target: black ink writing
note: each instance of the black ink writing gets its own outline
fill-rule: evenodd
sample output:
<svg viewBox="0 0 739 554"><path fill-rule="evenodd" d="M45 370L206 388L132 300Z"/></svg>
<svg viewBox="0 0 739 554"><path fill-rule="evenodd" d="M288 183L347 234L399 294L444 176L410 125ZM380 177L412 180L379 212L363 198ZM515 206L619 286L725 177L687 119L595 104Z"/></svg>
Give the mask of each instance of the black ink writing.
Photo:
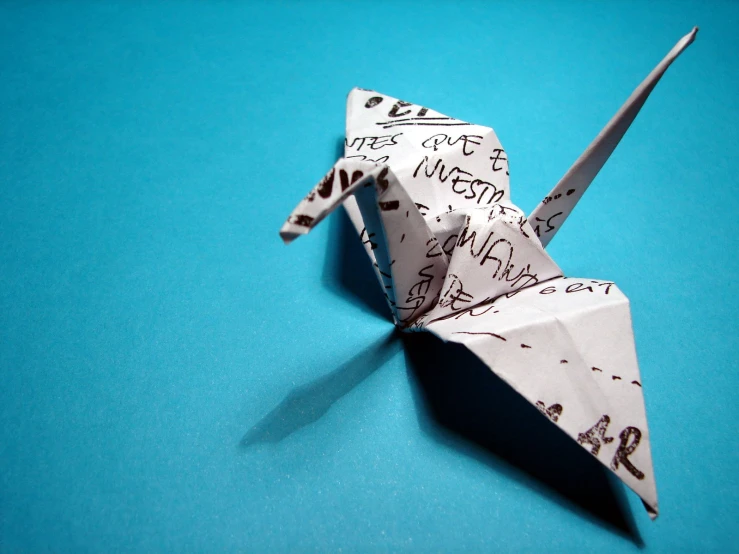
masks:
<svg viewBox="0 0 739 554"><path fill-rule="evenodd" d="M325 176L319 183L316 188L317 193L324 199L329 198L332 192L333 185L334 179L335 169L332 169L330 173Z"/></svg>
<svg viewBox="0 0 739 554"><path fill-rule="evenodd" d="M402 310L409 314L399 319L403 324L412 320L417 312L422 307L426 300L434 275L427 272L435 266L432 264L421 269L418 274L421 279L410 287L406 301L406 305L402 307L398 306L397 308L399 312Z"/></svg>
<svg viewBox="0 0 739 554"><path fill-rule="evenodd" d="M389 156L383 156L376 159L369 159L366 155L358 154L359 155L345 156L346 159L360 159L360 161L364 161L376 163L385 163L389 160Z"/></svg>
<svg viewBox="0 0 739 554"><path fill-rule="evenodd" d="M536 401L536 406L542 414L548 417L551 421L556 423L563 412L563 408L561 404L554 404L546 408L544 402L540 401Z"/></svg>
<svg viewBox="0 0 739 554"><path fill-rule="evenodd" d="M360 235L360 239L361 239L363 244L369 245L371 250L375 250L378 246L378 243L374 242L370 239L375 236L375 233L368 233L366 226L362 231Z"/></svg>
<svg viewBox="0 0 739 554"><path fill-rule="evenodd" d="M393 135L354 137L350 142L348 138L345 139L345 144L348 149L355 149L358 153L365 147L371 150L379 150L385 147L393 146L398 144L396 139L404 133L398 133Z"/></svg>
<svg viewBox="0 0 739 554"><path fill-rule="evenodd" d="M382 102L384 97L376 96L375 97L371 97L365 104L365 108L372 108L376 106Z"/></svg>
<svg viewBox="0 0 739 554"><path fill-rule="evenodd" d="M493 150L493 156L489 157L492 162L492 171L497 172L505 169L506 175L509 175L507 160L507 157L504 156L505 153L503 149L497 148ZM502 165L498 165L503 163L501 162L506 162L504 168Z"/></svg>
<svg viewBox="0 0 739 554"><path fill-rule="evenodd" d="M538 217L534 218L537 223L534 228L535 234L536 232L537 237L541 237L540 227L539 223L546 223L547 227L543 232L548 233L557 228L551 223L556 217L560 216L564 212L559 212L546 219L546 220Z"/></svg>
<svg viewBox="0 0 739 554"><path fill-rule="evenodd" d="M597 456L602 444L608 444L613 441L613 437L606 437L607 428L610 423L610 417L604 414L596 424L584 433L578 434L577 442L582 445L591 445L591 454Z"/></svg>
<svg viewBox="0 0 739 554"><path fill-rule="evenodd" d="M314 218L310 216L306 215L298 214L300 215L295 215L291 216L291 223L301 226L307 227L311 227L314 220Z"/></svg>
<svg viewBox="0 0 739 554"><path fill-rule="evenodd" d="M389 171L389 167L384 167L376 177L376 181L378 189L382 192L386 191L389 186L389 183L387 179L387 175Z"/></svg>
<svg viewBox="0 0 739 554"><path fill-rule="evenodd" d="M428 156L424 156L414 172L412 177L417 178L422 168L425 176L429 178L436 176L442 184L450 181L452 191L468 200L476 200L477 204L489 205L500 200L504 194L504 190L498 190L494 184L473 177L471 173L458 167L453 167L447 171L446 166L441 159L437 160L433 168L429 168L429 160Z"/></svg>
<svg viewBox="0 0 739 554"><path fill-rule="evenodd" d="M578 291L589 290L587 291L593 292L593 291L592 287L586 286L582 283L574 283L567 286L565 292L567 293L580 292Z"/></svg>
<svg viewBox="0 0 739 554"><path fill-rule="evenodd" d="M456 320L460 319L462 316L467 315L471 317L478 317L483 315L487 313L495 307L494 305L490 305L486 306L482 306L472 307L465 310L457 314L454 318ZM475 309L480 310L475 313Z"/></svg>
<svg viewBox="0 0 739 554"><path fill-rule="evenodd" d="M611 288L614 284L613 282L601 282L593 281L595 286L584 284L586 283L578 282L568 284L564 291L565 294L572 294L585 291L592 293L603 292L603 294L608 295ZM546 295L556 293L558 290L555 285L550 285L540 290L538 294Z"/></svg>
<svg viewBox="0 0 739 554"><path fill-rule="evenodd" d="M462 282L456 274L449 274L447 277L449 284L445 291L441 295L439 302L439 307L448 307L453 311L457 311L463 308L464 306L456 304L469 304L473 298L471 294L464 292Z"/></svg>
<svg viewBox="0 0 739 554"><path fill-rule="evenodd" d="M450 146L453 146L461 141L462 143L462 152L464 156L468 156L474 153L474 151L470 145L480 145L479 139L480 141L484 137L477 135L469 135L463 134L453 140L449 135L442 133L431 136L425 140L421 144L423 148L431 148L435 151L437 151L438 147L446 143Z"/></svg>
<svg viewBox="0 0 739 554"><path fill-rule="evenodd" d="M478 335L484 335L491 336L498 339L505 341L507 340L503 337L497 334L490 332L465 332L461 331L459 332L453 332L452 334Z"/></svg>
<svg viewBox="0 0 739 554"><path fill-rule="evenodd" d="M449 258L452 254L455 248L458 236L457 234L452 234L445 240L442 249Z"/></svg>
<svg viewBox="0 0 739 554"><path fill-rule="evenodd" d="M642 434L638 428L634 427L627 427L619 434L620 443L612 460L610 466L615 472L622 464L626 470L639 480L644 480L644 474L632 464L628 458L636 449L640 442ZM633 440L629 443L632 438Z"/></svg>
<svg viewBox="0 0 739 554"><path fill-rule="evenodd" d="M435 236L427 241L426 246L431 245L426 254L426 258L440 257L443 253L442 249Z"/></svg>
<svg viewBox="0 0 739 554"><path fill-rule="evenodd" d="M430 209L429 207L419 203L415 203L415 205L423 217L424 216L428 214L424 213L424 210L428 210Z"/></svg>
<svg viewBox="0 0 739 554"><path fill-rule="evenodd" d="M398 100L392 107L388 113L388 117L401 117L409 114L412 110L406 110L402 112L399 112L400 109L404 107L410 106L413 104L400 100Z"/></svg>
<svg viewBox="0 0 739 554"><path fill-rule="evenodd" d="M339 172L341 187L342 192L346 190L349 186L355 182L363 176L363 172L358 170L353 172L350 181L347 173L343 168Z"/></svg>

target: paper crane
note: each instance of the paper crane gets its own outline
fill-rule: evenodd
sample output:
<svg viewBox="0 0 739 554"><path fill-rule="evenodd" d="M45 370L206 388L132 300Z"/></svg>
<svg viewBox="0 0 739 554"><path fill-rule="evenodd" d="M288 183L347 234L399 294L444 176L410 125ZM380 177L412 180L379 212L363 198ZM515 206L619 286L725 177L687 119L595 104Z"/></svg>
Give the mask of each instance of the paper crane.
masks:
<svg viewBox="0 0 739 554"><path fill-rule="evenodd" d="M342 203L363 241L398 327L407 332L428 331L446 341L461 343L562 430L596 457L641 497L652 519L659 513L640 374L638 369L628 300L613 282L567 277L544 250L622 138L661 76L696 36L697 27L680 40L634 92L555 187L528 217L510 202L507 156L493 130L445 116L432 110L368 90L353 89L348 96L345 155L295 209L279 233L286 243L311 229Z"/></svg>

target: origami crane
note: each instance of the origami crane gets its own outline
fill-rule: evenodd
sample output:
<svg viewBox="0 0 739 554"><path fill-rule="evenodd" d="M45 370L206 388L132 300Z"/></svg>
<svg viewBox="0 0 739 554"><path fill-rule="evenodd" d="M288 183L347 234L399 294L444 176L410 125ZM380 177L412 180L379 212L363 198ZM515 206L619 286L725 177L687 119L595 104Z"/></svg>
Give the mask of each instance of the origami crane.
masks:
<svg viewBox="0 0 739 554"><path fill-rule="evenodd" d="M565 433L580 444L639 495L653 520L659 512L640 373L638 368L628 299L612 281L567 277L544 250L622 138L661 76L696 36L697 27L679 41L633 93L566 174L528 217L510 202L507 157L493 129L447 117L438 112L368 90L354 88L348 96L345 155L293 211L279 233L286 243L309 231L339 205L343 204L365 247L398 327L407 332L429 331L445 341L461 343Z"/></svg>

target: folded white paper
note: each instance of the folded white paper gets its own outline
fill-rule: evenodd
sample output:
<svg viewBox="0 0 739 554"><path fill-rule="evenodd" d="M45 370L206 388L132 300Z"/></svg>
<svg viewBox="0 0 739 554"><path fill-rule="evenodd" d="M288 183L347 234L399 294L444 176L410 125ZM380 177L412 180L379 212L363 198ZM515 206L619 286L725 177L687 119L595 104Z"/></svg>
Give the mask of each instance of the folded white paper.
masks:
<svg viewBox="0 0 739 554"><path fill-rule="evenodd" d="M612 281L567 277L544 250L623 136L665 70L694 39L697 27L682 39L640 85L563 178L528 217L510 201L507 156L493 129L454 119L427 108L364 89L353 89L348 97L345 155L294 210L279 233L286 243L307 232L343 203L370 257L396 324L405 331L430 331L443 340L461 343L568 435L609 468L641 497L652 519L658 515L658 504L640 374L637 362L628 300Z"/></svg>

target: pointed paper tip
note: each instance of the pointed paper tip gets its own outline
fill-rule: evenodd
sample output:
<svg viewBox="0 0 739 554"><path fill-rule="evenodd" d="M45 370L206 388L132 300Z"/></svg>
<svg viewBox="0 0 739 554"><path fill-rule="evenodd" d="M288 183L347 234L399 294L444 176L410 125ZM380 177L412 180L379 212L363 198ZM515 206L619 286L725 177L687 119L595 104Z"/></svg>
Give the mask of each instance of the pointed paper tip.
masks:
<svg viewBox="0 0 739 554"><path fill-rule="evenodd" d="M306 233L296 232L293 227L287 222L282 228L279 233L279 234L285 245L289 244L295 239L301 235Z"/></svg>
<svg viewBox="0 0 739 554"><path fill-rule="evenodd" d="M280 236L283 241L284 245L289 245L293 240L299 236L298 234L294 233L286 232L282 232L281 230L280 235Z"/></svg>
<svg viewBox="0 0 739 554"><path fill-rule="evenodd" d="M654 521L658 516L658 509L656 504L656 502L654 506L650 506L647 502L642 499L642 503L646 510L651 520Z"/></svg>
<svg viewBox="0 0 739 554"><path fill-rule="evenodd" d="M696 25L690 32L680 39L673 49L670 53L670 55L673 55L673 59L681 53L689 46L693 43L697 35L699 29Z"/></svg>

